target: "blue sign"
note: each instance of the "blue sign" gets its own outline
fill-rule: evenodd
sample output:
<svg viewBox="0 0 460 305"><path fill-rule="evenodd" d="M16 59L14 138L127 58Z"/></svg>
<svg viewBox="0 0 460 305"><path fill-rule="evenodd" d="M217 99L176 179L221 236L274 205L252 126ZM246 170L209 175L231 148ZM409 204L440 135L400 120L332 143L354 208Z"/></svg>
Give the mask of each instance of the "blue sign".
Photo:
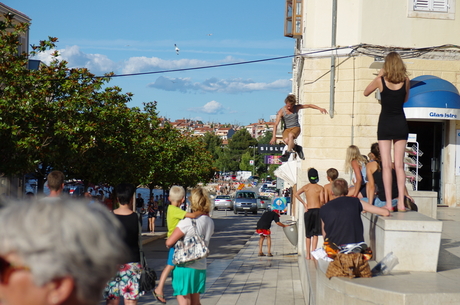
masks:
<svg viewBox="0 0 460 305"><path fill-rule="evenodd" d="M286 209L287 203L286 198L284 197L278 197L274 199L272 203L272 210L277 210L282 211Z"/></svg>

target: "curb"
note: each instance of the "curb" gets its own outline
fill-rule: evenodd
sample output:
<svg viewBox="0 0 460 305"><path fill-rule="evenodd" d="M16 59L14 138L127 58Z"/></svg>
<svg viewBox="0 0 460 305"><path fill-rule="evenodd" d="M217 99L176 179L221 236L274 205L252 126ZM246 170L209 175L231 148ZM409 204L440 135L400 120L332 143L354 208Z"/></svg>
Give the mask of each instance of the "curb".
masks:
<svg viewBox="0 0 460 305"><path fill-rule="evenodd" d="M160 239L164 239L166 237L167 233L165 233L167 232L156 235L153 236L143 235L143 237L146 236L148 237L142 238L142 245L145 245L156 240Z"/></svg>

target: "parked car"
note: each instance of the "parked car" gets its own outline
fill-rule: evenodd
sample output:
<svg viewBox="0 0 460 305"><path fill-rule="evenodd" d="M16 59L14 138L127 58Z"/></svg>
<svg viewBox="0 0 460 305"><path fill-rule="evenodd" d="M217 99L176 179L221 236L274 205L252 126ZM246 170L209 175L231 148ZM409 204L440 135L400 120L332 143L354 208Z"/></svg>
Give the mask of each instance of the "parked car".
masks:
<svg viewBox="0 0 460 305"><path fill-rule="evenodd" d="M269 206L271 203L271 198L268 196L258 196L257 201L257 208L260 210L267 210Z"/></svg>
<svg viewBox="0 0 460 305"><path fill-rule="evenodd" d="M233 210L236 215L239 212L252 212L253 214L257 214L258 209L257 204L257 198L256 193L252 191L242 190L236 192L234 200L234 206Z"/></svg>
<svg viewBox="0 0 460 305"><path fill-rule="evenodd" d="M233 201L230 195L219 195L215 197L214 202L214 209L217 210L221 209L228 210L226 209L232 210L233 208Z"/></svg>
<svg viewBox="0 0 460 305"><path fill-rule="evenodd" d="M67 193L69 196L74 197L82 197L85 191L84 187L83 185L79 185L67 184L69 185L65 185L63 189L63 193Z"/></svg>

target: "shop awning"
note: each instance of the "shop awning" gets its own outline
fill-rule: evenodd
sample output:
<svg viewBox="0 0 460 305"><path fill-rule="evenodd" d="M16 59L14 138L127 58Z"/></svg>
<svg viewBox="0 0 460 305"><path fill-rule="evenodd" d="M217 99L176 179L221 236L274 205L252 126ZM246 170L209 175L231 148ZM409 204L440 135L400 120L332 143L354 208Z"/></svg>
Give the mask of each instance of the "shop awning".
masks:
<svg viewBox="0 0 460 305"><path fill-rule="evenodd" d="M460 119L460 96L456 87L451 83L438 77L430 75L424 75L412 79L410 83L410 93L408 101L404 105L405 114L407 119L423 119L446 120L456 120Z"/></svg>

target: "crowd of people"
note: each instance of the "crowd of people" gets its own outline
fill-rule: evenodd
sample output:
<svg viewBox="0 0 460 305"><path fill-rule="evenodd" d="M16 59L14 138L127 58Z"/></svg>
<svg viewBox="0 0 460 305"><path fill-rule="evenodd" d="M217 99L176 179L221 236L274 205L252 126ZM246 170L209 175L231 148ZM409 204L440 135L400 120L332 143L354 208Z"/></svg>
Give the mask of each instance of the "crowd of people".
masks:
<svg viewBox="0 0 460 305"><path fill-rule="evenodd" d="M59 171L53 171L46 177L50 195L40 199L33 198L33 205L30 201L6 203L0 211L0 304L73 304L82 305L99 304L102 298L106 300L106 304L117 305L123 297L124 304L135 305L146 291L142 291L140 284L143 267L141 260L141 221L144 204L143 196L134 197L136 188L133 184L122 183L115 187L117 206L112 212L99 202L92 200L78 200L62 194L64 187L64 174ZM159 302L166 303L163 290L166 279L170 272L174 270L173 290L179 304L200 304L200 294L204 292L206 279L206 257L187 264L174 266L171 261L176 241L195 232L203 236L207 246L214 231L213 221L209 216L211 205L207 191L199 187L192 190L190 199L192 212L188 213L180 207L185 200L185 189L174 185L170 190L168 199L164 200L161 196L150 198L147 207L149 218L149 231L154 232L154 219L167 205L168 240L164 243L169 250L168 263L161 276L157 287L152 291ZM190 218L197 222L192 228Z"/></svg>

